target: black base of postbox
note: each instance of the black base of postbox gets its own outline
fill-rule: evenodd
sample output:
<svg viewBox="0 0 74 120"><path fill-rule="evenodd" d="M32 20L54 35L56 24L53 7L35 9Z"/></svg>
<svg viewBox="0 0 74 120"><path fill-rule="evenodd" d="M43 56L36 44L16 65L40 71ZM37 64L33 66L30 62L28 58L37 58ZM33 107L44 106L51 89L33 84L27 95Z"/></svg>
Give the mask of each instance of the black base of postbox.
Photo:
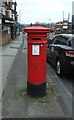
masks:
<svg viewBox="0 0 74 120"><path fill-rule="evenodd" d="M27 82L27 95L31 96L32 97L42 97L46 95L46 82L41 84L34 84Z"/></svg>

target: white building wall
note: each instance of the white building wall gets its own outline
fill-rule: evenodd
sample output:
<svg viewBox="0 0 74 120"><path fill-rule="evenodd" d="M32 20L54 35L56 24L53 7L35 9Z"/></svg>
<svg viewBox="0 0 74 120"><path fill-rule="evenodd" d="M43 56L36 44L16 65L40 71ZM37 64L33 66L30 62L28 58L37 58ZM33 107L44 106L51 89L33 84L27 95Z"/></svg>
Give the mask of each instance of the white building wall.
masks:
<svg viewBox="0 0 74 120"><path fill-rule="evenodd" d="M74 15L74 0L72 3L72 15Z"/></svg>

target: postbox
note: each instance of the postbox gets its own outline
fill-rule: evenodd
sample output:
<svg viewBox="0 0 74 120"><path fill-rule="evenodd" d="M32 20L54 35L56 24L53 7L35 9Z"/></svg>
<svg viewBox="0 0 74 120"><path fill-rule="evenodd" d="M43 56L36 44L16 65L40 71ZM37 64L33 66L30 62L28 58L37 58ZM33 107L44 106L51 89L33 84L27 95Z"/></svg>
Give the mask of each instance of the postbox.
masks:
<svg viewBox="0 0 74 120"><path fill-rule="evenodd" d="M46 95L46 47L47 39L46 41L47 33L51 32L50 31L50 29L36 25L37 26L32 27L28 27L24 29L25 30L23 31L28 33L27 39L28 37L28 53L27 51L28 55L28 73L27 88L27 93L29 96L36 97L42 97Z"/></svg>

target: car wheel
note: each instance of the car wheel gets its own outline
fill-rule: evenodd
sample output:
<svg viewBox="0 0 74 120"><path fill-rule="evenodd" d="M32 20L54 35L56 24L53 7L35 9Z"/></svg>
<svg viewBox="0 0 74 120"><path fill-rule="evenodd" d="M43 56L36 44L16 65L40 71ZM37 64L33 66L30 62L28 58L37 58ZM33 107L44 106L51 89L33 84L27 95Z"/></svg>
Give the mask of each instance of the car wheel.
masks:
<svg viewBox="0 0 74 120"><path fill-rule="evenodd" d="M58 76L61 76L63 73L61 68L61 64L60 60L57 60L56 67L56 72Z"/></svg>

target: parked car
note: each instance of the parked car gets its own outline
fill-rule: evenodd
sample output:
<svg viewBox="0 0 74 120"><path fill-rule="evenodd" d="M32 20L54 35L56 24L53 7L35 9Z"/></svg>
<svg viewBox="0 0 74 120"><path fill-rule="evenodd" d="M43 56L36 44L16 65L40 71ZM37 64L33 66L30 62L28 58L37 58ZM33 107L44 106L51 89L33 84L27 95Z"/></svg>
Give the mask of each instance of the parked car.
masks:
<svg viewBox="0 0 74 120"><path fill-rule="evenodd" d="M70 73L74 72L74 34L58 34L60 35L55 35L53 39L52 38L52 42L47 48L47 61L50 61L56 68L56 72L58 76L60 76L64 73L68 73L72 72Z"/></svg>

